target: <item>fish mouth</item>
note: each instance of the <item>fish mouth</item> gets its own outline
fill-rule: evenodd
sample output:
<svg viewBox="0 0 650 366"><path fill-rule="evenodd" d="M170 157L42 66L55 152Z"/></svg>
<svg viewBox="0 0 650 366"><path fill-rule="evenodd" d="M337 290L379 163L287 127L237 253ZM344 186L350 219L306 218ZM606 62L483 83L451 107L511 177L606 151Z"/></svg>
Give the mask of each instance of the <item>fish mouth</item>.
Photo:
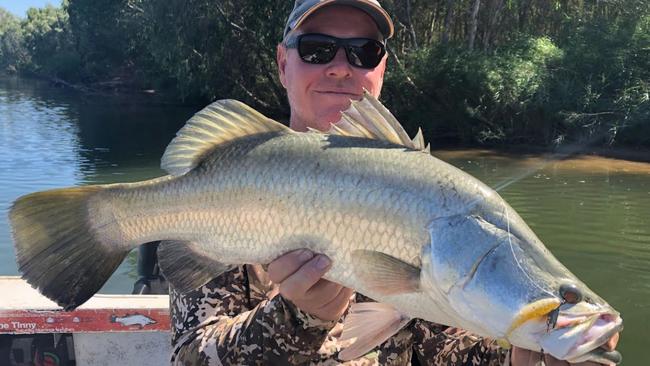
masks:
<svg viewBox="0 0 650 366"><path fill-rule="evenodd" d="M558 317L554 328L548 335L547 340L551 341L550 343L562 342L573 343L573 345L561 355L553 355L556 357L566 360L571 363L575 363L588 361L604 363L619 363L622 358L620 353L614 350L608 351L600 347L606 343L610 338L623 329L623 323L621 318L618 313L606 312L590 313L570 313L561 311Z"/></svg>
<svg viewBox="0 0 650 366"><path fill-rule="evenodd" d="M599 348L609 340L610 338L623 329L623 323L621 318L618 314L606 313L592 315L585 323L589 326L582 333L572 349L567 354L565 358L571 363L583 362L587 361L600 362L606 361L608 362L619 363L622 357L618 351L609 351Z"/></svg>

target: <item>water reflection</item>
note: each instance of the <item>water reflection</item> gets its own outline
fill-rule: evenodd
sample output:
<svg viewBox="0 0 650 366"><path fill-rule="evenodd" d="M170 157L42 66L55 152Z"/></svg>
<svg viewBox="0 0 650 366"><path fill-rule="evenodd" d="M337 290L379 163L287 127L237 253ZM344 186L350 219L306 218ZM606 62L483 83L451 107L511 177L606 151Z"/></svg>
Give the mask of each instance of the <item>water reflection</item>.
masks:
<svg viewBox="0 0 650 366"><path fill-rule="evenodd" d="M14 199L19 196L37 190L41 190L66 185L76 184L82 175L80 166L86 163L86 160L79 157L77 126L67 115L69 105L65 102L55 105L45 99L33 98L30 94L34 90L23 86L13 81L10 87L0 86L0 185L3 189L0 195L0 208L3 212L2 225L0 232L0 273L5 274L17 273L13 251L4 213Z"/></svg>
<svg viewBox="0 0 650 366"><path fill-rule="evenodd" d="M47 189L79 185L143 180L165 174L159 167L159 160L166 146L183 123L197 108L152 105L143 106L123 98L89 97L52 87L44 82L14 78L0 78L0 184L2 188L0 196L0 275L16 275L17 271L6 214L12 202L21 195ZM109 281L102 291L107 292L130 292L135 270L134 260L131 256Z"/></svg>

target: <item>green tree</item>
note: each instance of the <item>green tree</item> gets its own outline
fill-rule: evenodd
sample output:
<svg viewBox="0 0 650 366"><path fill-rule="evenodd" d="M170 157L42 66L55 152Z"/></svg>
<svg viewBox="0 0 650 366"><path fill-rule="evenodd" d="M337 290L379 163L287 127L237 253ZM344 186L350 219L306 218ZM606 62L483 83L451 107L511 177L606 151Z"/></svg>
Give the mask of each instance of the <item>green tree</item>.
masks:
<svg viewBox="0 0 650 366"><path fill-rule="evenodd" d="M74 37L74 46L80 56L84 81L89 82L110 79L116 77L127 79L132 76L140 55L149 51L145 45L137 41L142 40L141 35L146 24L142 15L141 1L125 0L70 0L66 8L70 21L70 27Z"/></svg>
<svg viewBox="0 0 650 366"><path fill-rule="evenodd" d="M577 0L381 0L395 21L396 34L388 43L390 59L382 98L412 133L421 125L429 140L470 144L548 144L565 140L594 139L603 144L621 143L650 145L650 108L648 102L650 71L650 3L646 0L589 1ZM70 0L60 8L33 9L18 27L16 19L5 14L0 33L0 66L95 84L119 84L129 88L153 88L183 102L206 103L219 98L238 98L275 117L286 117L288 108L275 66L275 45L281 41L283 27L293 2L284 0Z"/></svg>
<svg viewBox="0 0 650 366"><path fill-rule="evenodd" d="M73 79L79 66L79 58L73 46L74 44L68 21L68 15L66 9L54 7L48 4L45 8L30 8L27 12L27 18L22 22L21 26L24 37L24 44L31 57L31 62L27 66L28 71L52 77L59 77Z"/></svg>
<svg viewBox="0 0 650 366"><path fill-rule="evenodd" d="M252 0L224 1L195 0L191 1L175 0L164 1L150 0L143 5L146 13L151 17L149 31L151 59L157 64L157 69L168 77L167 82L174 85L180 95L187 100L200 100L207 101L225 97L238 98L249 102L266 111L276 115L281 111L286 111L286 103L276 75L275 60L275 46L281 41L283 24L292 4L284 0L277 0L261 2Z"/></svg>
<svg viewBox="0 0 650 366"><path fill-rule="evenodd" d="M23 34L20 25L19 19L4 9L0 7L0 70L15 72L24 65L29 62L29 55L24 46Z"/></svg>

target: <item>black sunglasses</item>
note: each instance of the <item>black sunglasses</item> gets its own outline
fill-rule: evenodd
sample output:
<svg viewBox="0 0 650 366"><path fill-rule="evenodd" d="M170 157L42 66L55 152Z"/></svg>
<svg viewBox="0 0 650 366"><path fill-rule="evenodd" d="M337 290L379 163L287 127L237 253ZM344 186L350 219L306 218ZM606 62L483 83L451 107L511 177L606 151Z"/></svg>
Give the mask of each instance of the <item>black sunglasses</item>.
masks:
<svg viewBox="0 0 650 366"><path fill-rule="evenodd" d="M366 69L371 69L376 67L381 61L386 52L385 45L378 40L366 38L349 38L343 39L323 34L313 33L307 33L287 38L285 42L286 48L297 48L299 55L304 62L312 64L325 64L331 62L340 47L344 48L349 63L353 66Z"/></svg>

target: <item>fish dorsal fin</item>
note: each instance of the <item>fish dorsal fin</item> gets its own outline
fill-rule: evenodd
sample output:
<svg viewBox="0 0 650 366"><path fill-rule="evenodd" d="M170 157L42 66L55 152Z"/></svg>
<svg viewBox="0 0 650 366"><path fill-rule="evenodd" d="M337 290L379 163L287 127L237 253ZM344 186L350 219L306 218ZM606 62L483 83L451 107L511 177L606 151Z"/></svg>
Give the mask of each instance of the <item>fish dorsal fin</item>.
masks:
<svg viewBox="0 0 650 366"><path fill-rule="evenodd" d="M418 131L416 135L413 139L412 141L414 144L416 149L429 153L430 153L430 144L425 144L424 138L423 135L421 128L418 128Z"/></svg>
<svg viewBox="0 0 650 366"><path fill-rule="evenodd" d="M406 132L394 116L373 96L364 89L364 95L362 99L358 101L353 100L349 108L342 112L342 118L337 122L332 124L328 133L333 135L350 136L383 140L414 149L428 152L429 147L425 145L421 130L420 129L414 139L410 139Z"/></svg>
<svg viewBox="0 0 650 366"><path fill-rule="evenodd" d="M244 103L234 100L220 100L209 105L194 115L178 132L176 136L168 146L161 160L161 167L174 176L183 175L196 166L209 152L222 143L253 134L273 132L291 132L289 128L273 120L266 117Z"/></svg>

